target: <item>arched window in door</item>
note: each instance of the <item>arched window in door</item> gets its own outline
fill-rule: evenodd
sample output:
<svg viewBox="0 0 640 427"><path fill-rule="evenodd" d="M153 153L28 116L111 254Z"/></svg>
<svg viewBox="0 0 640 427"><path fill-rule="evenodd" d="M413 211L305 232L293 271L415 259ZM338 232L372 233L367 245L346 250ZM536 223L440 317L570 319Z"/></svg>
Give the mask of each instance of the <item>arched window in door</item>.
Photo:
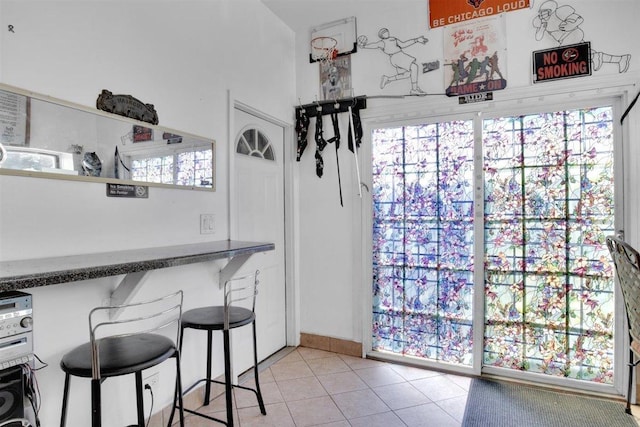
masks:
<svg viewBox="0 0 640 427"><path fill-rule="evenodd" d="M236 146L236 152L239 154L261 158L267 160L274 161L274 151L272 145L265 134L254 128L250 128L243 132L238 139Z"/></svg>

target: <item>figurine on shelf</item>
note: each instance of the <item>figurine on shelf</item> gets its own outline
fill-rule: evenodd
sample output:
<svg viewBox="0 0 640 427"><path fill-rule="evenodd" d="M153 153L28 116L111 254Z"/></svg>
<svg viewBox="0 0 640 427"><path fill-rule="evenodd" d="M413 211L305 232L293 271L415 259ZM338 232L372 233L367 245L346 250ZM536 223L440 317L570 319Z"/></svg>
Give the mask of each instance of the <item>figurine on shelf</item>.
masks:
<svg viewBox="0 0 640 427"><path fill-rule="evenodd" d="M93 176L98 177L101 175L102 165L101 161L95 152L85 152L82 162L82 168L85 176Z"/></svg>

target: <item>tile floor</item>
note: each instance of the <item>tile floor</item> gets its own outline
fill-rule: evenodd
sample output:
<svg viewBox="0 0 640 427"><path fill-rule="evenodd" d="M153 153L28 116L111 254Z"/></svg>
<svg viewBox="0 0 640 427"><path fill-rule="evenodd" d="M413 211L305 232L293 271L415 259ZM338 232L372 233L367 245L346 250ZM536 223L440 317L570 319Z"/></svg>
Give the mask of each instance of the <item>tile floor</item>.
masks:
<svg viewBox="0 0 640 427"><path fill-rule="evenodd" d="M267 412L266 417L260 413L255 397L251 392L235 389L235 413L236 425L243 427L267 426L280 427L304 427L308 426L353 427L437 426L441 427L460 426L463 418L470 378L344 355L309 348L299 347L261 371L260 381ZM197 410L224 419L224 399L222 395L208 405ZM200 417L186 415L186 426L191 427L222 425Z"/></svg>

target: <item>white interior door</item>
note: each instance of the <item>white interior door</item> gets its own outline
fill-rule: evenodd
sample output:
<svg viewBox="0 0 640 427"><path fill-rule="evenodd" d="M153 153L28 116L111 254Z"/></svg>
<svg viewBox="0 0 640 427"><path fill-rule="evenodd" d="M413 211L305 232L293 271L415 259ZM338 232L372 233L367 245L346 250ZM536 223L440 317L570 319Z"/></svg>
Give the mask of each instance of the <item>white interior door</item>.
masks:
<svg viewBox="0 0 640 427"><path fill-rule="evenodd" d="M232 150L232 213L231 218L232 239L237 240L271 242L275 243L275 250L253 255L241 270L246 273L258 269L260 282L256 305L258 350L258 358L262 360L286 346L285 261L284 174L284 128L240 109L234 108L235 145ZM239 368L250 365L250 353L236 349L235 354L239 361ZM250 335L247 327L247 332L240 340L244 342Z"/></svg>

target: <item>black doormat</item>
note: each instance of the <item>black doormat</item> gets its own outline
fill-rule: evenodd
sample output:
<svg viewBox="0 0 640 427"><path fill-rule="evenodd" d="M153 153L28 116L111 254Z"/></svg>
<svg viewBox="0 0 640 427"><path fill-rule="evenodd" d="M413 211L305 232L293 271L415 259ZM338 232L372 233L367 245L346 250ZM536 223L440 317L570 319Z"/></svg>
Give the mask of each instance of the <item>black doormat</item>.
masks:
<svg viewBox="0 0 640 427"><path fill-rule="evenodd" d="M625 413L625 404L621 402L556 392L523 385L480 379L473 379L468 396L462 426L467 427L511 427L516 426L539 427L639 427L633 416Z"/></svg>

